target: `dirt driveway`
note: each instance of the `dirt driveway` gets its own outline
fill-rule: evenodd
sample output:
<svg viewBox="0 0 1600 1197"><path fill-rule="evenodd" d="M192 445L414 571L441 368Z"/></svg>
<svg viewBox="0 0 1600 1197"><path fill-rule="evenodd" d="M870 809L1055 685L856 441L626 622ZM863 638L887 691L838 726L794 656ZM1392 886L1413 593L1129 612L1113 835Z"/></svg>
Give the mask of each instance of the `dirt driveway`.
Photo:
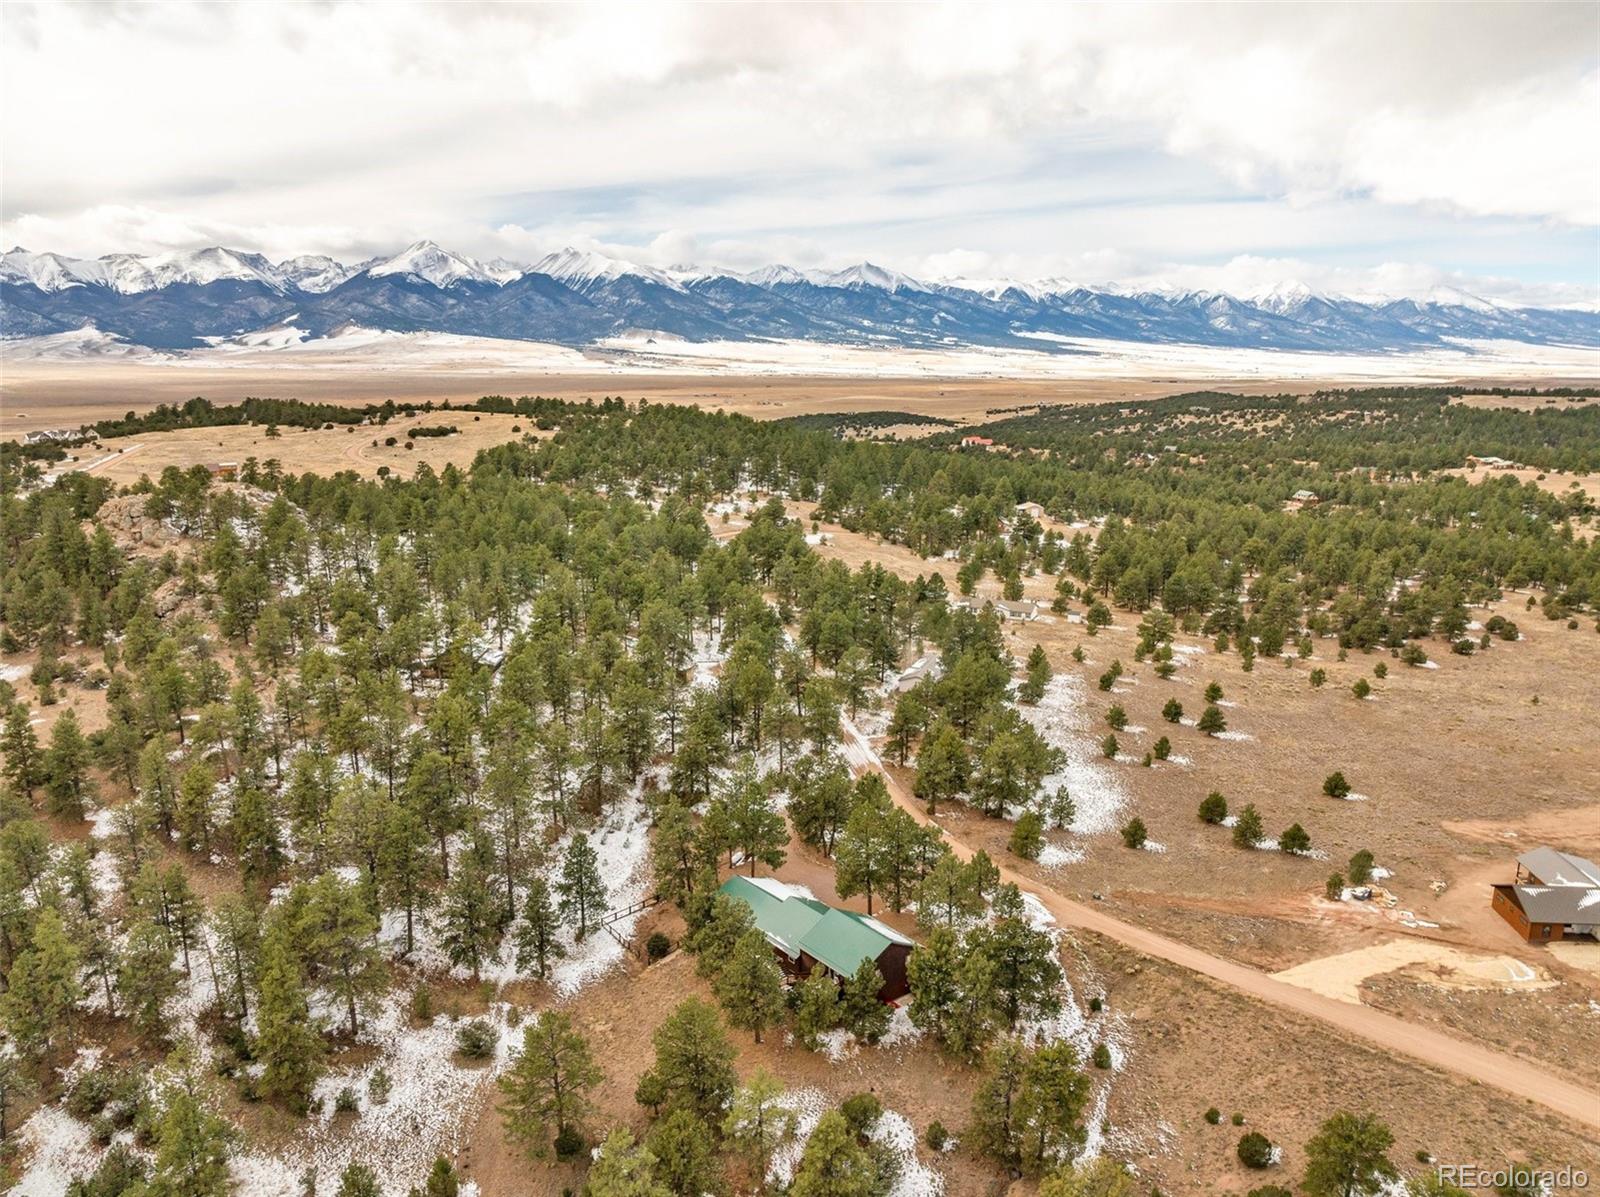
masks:
<svg viewBox="0 0 1600 1197"><path fill-rule="evenodd" d="M1219 981L1245 993L1318 1020L1348 1034L1442 1070L1454 1073L1538 1103L1580 1124L1600 1130L1600 1093L1519 1059L1364 1006L1352 1004L1283 982L1255 969L1219 957L1147 929L1129 924L1003 867L1001 877L1037 899L1059 924L1095 932L1147 955L1162 959ZM881 775L893 799L922 823L932 822L915 799L886 768L866 737L847 719L843 719L844 752L858 773L873 769ZM947 842L959 858L969 858L973 851L963 842L947 835Z"/></svg>

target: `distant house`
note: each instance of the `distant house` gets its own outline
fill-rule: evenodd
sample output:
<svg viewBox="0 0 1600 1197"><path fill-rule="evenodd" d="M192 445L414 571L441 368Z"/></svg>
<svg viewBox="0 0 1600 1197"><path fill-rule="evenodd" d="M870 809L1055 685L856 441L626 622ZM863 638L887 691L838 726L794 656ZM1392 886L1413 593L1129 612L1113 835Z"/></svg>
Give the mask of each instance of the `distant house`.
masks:
<svg viewBox="0 0 1600 1197"><path fill-rule="evenodd" d="M998 615L1002 620L1015 621L1032 621L1038 618L1038 605L1028 599L1019 602L1006 601L996 602L995 608Z"/></svg>
<svg viewBox="0 0 1600 1197"><path fill-rule="evenodd" d="M1302 489L1297 491L1292 495L1293 500L1303 505L1313 505L1319 502L1319 497L1315 492L1306 489Z"/></svg>
<svg viewBox="0 0 1600 1197"><path fill-rule="evenodd" d="M1544 943L1579 936L1596 936L1600 931L1600 867L1590 860L1542 846L1518 857L1514 883L1493 885L1492 908L1527 941Z"/></svg>
<svg viewBox="0 0 1600 1197"><path fill-rule="evenodd" d="M914 942L871 916L831 907L772 878L752 878L735 875L722 884L720 892L750 907L758 930L766 937L787 976L803 979L818 970L841 981L853 975L864 961L873 961L885 981L877 996L888 1003L908 994L907 963Z"/></svg>
<svg viewBox="0 0 1600 1197"><path fill-rule="evenodd" d="M960 447L964 449L973 448L988 448L993 446L994 442L991 438L974 435L963 436L960 442Z"/></svg>
<svg viewBox="0 0 1600 1197"><path fill-rule="evenodd" d="M895 685L897 692L904 692L912 689L925 679L938 677L942 661L937 653L928 653L916 660L902 672L896 680Z"/></svg>
<svg viewBox="0 0 1600 1197"><path fill-rule="evenodd" d="M1016 505L1015 510L1020 515L1027 515L1036 520L1042 519L1045 515L1045 509L1041 504L1034 502L1024 502Z"/></svg>
<svg viewBox="0 0 1600 1197"><path fill-rule="evenodd" d="M1488 455L1468 455L1467 464L1472 467L1482 466L1490 469L1507 470L1516 468L1516 463L1496 456Z"/></svg>
<svg viewBox="0 0 1600 1197"><path fill-rule="evenodd" d="M232 461L224 462L217 462L207 463L205 468L212 477L224 480L232 480L237 477L240 463Z"/></svg>
<svg viewBox="0 0 1600 1197"><path fill-rule="evenodd" d="M24 444L33 445L51 442L65 442L77 439L78 434L71 429L43 429L26 433L24 437Z"/></svg>

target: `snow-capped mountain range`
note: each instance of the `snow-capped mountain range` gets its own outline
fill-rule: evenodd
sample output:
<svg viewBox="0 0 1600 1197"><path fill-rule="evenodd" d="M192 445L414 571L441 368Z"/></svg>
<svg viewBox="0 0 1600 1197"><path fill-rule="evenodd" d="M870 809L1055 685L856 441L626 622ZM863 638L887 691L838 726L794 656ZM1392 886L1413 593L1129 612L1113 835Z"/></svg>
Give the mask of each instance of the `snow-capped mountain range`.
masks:
<svg viewBox="0 0 1600 1197"><path fill-rule="evenodd" d="M393 332L431 332L576 345L640 331L698 341L765 339L912 347L1000 346L1063 353L1078 339L1340 352L1389 352L1484 340L1600 347L1600 312L1511 307L1447 288L1419 300L1325 295L1292 281L1248 297L1173 289L1138 290L1081 286L1065 280L959 279L924 281L866 262L836 272L802 271L778 264L743 274L686 267L656 268L569 247L525 266L505 261L482 262L422 240L393 256L349 265L318 255L281 260L219 247L147 256L116 254L89 260L16 248L0 256L0 333L9 338L52 335L90 327L135 345L181 350L290 325L313 339L352 325Z"/></svg>

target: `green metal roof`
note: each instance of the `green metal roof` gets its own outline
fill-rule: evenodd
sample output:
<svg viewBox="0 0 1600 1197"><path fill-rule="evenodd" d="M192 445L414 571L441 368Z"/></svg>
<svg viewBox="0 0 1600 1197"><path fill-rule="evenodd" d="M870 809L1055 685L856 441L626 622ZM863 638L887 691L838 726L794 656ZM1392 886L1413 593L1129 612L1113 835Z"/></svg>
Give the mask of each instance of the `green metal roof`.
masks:
<svg viewBox="0 0 1600 1197"><path fill-rule="evenodd" d="M745 902L752 910L757 928L789 956L797 957L802 951L841 975L852 975L864 960L876 961L888 947L897 944L910 945L911 941L871 917L831 907L819 901L786 891L788 887L771 879L734 876L722 885L721 892Z"/></svg>

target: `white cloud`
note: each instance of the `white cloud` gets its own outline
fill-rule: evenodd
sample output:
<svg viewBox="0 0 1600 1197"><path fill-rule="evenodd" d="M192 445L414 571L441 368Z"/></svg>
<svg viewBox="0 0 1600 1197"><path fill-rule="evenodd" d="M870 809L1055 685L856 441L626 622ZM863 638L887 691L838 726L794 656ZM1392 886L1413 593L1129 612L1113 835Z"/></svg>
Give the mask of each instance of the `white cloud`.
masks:
<svg viewBox="0 0 1600 1197"><path fill-rule="evenodd" d="M261 5L7 6L0 11L5 153L0 238L81 255L226 243L279 256L309 251L365 258L424 235L479 255L525 258L566 243L625 248L657 263L838 265L864 256L919 273L974 273L983 259L1023 275L1151 274L1175 268L1238 274L1234 261L1332 261L1327 270L1377 270L1385 260L1433 262L1429 269L1595 291L1600 280L1600 79L1592 55L1600 23L1595 6L1119 6Z"/></svg>

